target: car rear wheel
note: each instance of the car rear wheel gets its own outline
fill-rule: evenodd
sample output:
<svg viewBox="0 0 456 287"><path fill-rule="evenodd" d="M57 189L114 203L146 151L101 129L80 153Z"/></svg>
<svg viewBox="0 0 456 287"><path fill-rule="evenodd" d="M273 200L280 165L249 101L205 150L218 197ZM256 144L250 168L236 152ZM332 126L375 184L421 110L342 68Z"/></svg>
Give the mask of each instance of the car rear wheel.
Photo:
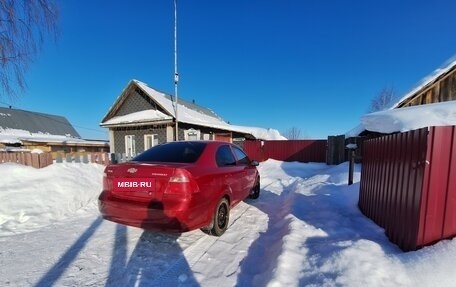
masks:
<svg viewBox="0 0 456 287"><path fill-rule="evenodd" d="M210 234L217 236L221 236L226 230L228 226L229 220L230 207L229 204L228 200L226 198L222 198L219 202L215 211L215 213L213 217L213 225L210 231Z"/></svg>
<svg viewBox="0 0 456 287"><path fill-rule="evenodd" d="M258 199L260 194L260 181L258 177L257 182L253 188L249 196L249 198L254 199Z"/></svg>

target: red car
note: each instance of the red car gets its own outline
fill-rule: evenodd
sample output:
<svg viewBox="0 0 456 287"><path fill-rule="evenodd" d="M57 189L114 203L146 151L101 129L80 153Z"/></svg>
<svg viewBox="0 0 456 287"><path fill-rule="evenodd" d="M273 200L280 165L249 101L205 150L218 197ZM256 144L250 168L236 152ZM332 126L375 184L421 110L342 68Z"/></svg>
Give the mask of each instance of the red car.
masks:
<svg viewBox="0 0 456 287"><path fill-rule="evenodd" d="M215 141L178 141L158 145L138 155L129 162L117 164L112 164L106 167L103 182L103 190L99 197L99 209L104 219L127 225L134 226L146 229L182 232L200 228L210 234L218 236L222 235L228 227L230 209L249 196L255 199L259 197L260 189L260 177L256 167L259 162L250 160L241 148L231 143Z"/></svg>

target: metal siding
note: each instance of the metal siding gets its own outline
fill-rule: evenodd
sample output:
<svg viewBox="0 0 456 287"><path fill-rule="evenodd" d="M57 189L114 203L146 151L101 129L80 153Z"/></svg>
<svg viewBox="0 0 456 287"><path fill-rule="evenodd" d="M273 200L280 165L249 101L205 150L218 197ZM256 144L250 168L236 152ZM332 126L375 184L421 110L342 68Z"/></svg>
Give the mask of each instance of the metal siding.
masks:
<svg viewBox="0 0 456 287"><path fill-rule="evenodd" d="M428 153L427 160L430 164L427 165L424 182L424 187L426 195L426 200L422 207L421 214L419 246L422 246L430 244L442 239L451 237L456 235L456 229L454 223L455 208L454 201L450 199L454 196L454 180L451 175L454 173L454 131L454 127L432 127L429 136L430 147L432 146Z"/></svg>
<svg viewBox="0 0 456 287"><path fill-rule="evenodd" d="M415 250L418 246L417 239L419 230L420 212L423 200L423 177L425 172L426 152L429 147L427 142L428 132L428 128L423 128L423 129L412 131L410 140L412 141L406 147L412 151L409 167L408 196L406 201L407 205L408 218L407 225L407 233L404 234L405 242L403 245L405 250Z"/></svg>
<svg viewBox="0 0 456 287"><path fill-rule="evenodd" d="M454 126L451 132L451 145L449 159L450 157L450 164L448 172L448 183L446 204L445 211L446 209L445 217L445 221L443 237L446 238L450 237L454 235L456 231L456 169L456 129ZM452 80L456 85L456 77Z"/></svg>
<svg viewBox="0 0 456 287"><path fill-rule="evenodd" d="M260 162L263 161L263 157L261 149L261 142L259 141L245 141L243 145L243 148L244 150L251 160L256 160Z"/></svg>
<svg viewBox="0 0 456 287"><path fill-rule="evenodd" d="M397 230L398 230L399 221L396 213L401 211L399 197L398 195L399 191L397 187L398 180L400 177L398 176L399 170L400 161L401 143L399 135L395 134L392 139L392 148L393 150L390 173L390 179L388 205L388 213L392 215L388 218L391 231L389 237L393 238L397 238L398 234Z"/></svg>
<svg viewBox="0 0 456 287"><path fill-rule="evenodd" d="M405 133L390 135L366 141L363 147L363 166L361 178L359 207L363 213L385 229L386 236L404 250L412 250L416 248L416 240L418 231L419 207L416 202L421 200L421 185L415 180L421 180L424 172L424 165L420 165L425 159L427 129L422 129Z"/></svg>
<svg viewBox="0 0 456 287"><path fill-rule="evenodd" d="M326 150L327 140L286 140L284 141L276 140L270 141L244 141L244 149L251 159L262 161L269 159L269 158L283 161L314 162L326 162Z"/></svg>
<svg viewBox="0 0 456 287"><path fill-rule="evenodd" d="M444 239L456 236L456 127L433 127L429 129L429 134L427 128L370 140L364 143L363 164L360 187L359 206L362 212L384 228L386 234L392 242L396 244L405 251L417 249Z"/></svg>

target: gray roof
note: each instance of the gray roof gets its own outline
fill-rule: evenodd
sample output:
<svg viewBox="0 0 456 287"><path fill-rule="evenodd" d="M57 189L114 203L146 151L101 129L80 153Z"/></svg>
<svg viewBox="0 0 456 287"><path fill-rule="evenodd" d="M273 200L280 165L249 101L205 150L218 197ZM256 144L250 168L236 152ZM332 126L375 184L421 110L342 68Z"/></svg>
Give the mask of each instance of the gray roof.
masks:
<svg viewBox="0 0 456 287"><path fill-rule="evenodd" d="M178 98L178 104L180 104L198 112L218 119L221 119L215 112L208 108L201 106L197 104L193 101L191 102L181 98ZM170 99L168 100L174 101L174 97L168 94L164 94L165 98Z"/></svg>
<svg viewBox="0 0 456 287"><path fill-rule="evenodd" d="M71 136L72 137L80 138L80 136L67 119L61 116L41 113L22 110L11 108L6 108L0 107L0 127L12 129L25 130L34 133L47 133L53 135Z"/></svg>

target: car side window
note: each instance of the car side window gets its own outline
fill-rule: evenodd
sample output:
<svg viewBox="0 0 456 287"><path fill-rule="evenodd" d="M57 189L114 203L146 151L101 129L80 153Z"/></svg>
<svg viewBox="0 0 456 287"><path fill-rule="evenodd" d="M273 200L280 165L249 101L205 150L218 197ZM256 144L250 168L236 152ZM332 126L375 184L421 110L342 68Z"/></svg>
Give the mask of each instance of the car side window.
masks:
<svg viewBox="0 0 456 287"><path fill-rule="evenodd" d="M224 145L219 147L216 153L216 162L219 167L230 166L236 165L236 160L229 146L228 145Z"/></svg>
<svg viewBox="0 0 456 287"><path fill-rule="evenodd" d="M250 162L250 160L246 154L239 148L235 146L233 146L233 149L235 154L238 161L241 165L248 165Z"/></svg>

